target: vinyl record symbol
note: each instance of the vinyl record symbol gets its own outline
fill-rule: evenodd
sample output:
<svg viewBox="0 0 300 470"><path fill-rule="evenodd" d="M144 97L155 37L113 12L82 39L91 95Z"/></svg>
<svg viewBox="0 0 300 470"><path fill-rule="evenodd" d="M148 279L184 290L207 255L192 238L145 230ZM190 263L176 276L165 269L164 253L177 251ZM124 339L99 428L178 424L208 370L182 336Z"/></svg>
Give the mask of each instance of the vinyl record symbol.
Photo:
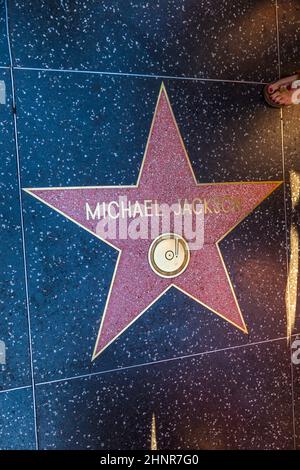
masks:
<svg viewBox="0 0 300 470"><path fill-rule="evenodd" d="M173 233L165 233L154 239L150 247L148 257L150 266L155 273L161 277L168 278L176 277L182 274L189 264L190 254L188 244L184 238L177 234Z"/></svg>

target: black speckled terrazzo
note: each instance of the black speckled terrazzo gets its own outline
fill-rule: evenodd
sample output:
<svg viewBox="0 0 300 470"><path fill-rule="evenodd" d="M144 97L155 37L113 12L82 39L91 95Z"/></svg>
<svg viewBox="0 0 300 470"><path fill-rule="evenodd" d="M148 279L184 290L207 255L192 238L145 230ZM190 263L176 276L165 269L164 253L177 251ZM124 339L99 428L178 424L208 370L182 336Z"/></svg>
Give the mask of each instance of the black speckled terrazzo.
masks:
<svg viewBox="0 0 300 470"><path fill-rule="evenodd" d="M57 448L126 449L150 449L152 415L155 415L157 426L157 444L159 449L245 449L249 448L266 449L293 449L291 414L291 399L289 363L289 352L285 340L267 344L205 355L195 358L137 368L133 370L100 375L96 377L37 386L37 398L40 405L41 421L39 430L41 437L41 447L45 449ZM63 425L67 418L68 426Z"/></svg>
<svg viewBox="0 0 300 470"><path fill-rule="evenodd" d="M284 110L282 127L280 111L266 106L262 95L263 83L300 67L299 40L300 6L298 0L221 0L147 1L7 0L9 35L7 39L5 2L0 0L0 78L6 85L6 104L0 104L1 263L0 294L0 449L150 449L153 415L156 422L157 449L300 449L300 364L291 365L291 345L300 333L298 268L300 220L297 181L300 189L300 111L296 107ZM220 242L220 249L249 334L245 333L175 288L170 289L92 362L91 358L117 260L117 251L20 188L119 185L134 185L138 178L162 78L196 178L199 183L286 181ZM292 308L287 302L287 272L295 287ZM10 64L8 38L14 63ZM123 294L135 297L134 290ZM13 104L12 83L16 94Z"/></svg>
<svg viewBox="0 0 300 470"><path fill-rule="evenodd" d="M6 349L6 364L0 364L1 377L0 389L7 389L31 384L29 366L29 355L28 332L25 291L23 254L22 249L22 234L21 230L18 185L15 156L14 130L11 112L11 95L10 76L8 71L0 69L0 80L5 80L7 100L5 105L0 105L0 123L1 133L0 150L1 154L0 167L1 201L0 199L1 241L0 249L1 257L1 280L0 289L1 293L0 306L1 310L0 321L0 341L4 341Z"/></svg>
<svg viewBox="0 0 300 470"><path fill-rule="evenodd" d="M279 24L280 44L281 68L282 76L287 75L299 70L300 42L299 44L300 24L299 20L300 14L300 5L298 0L278 0L279 10Z"/></svg>
<svg viewBox="0 0 300 470"><path fill-rule="evenodd" d="M79 69L115 72L124 72L234 79L259 80L266 80L276 77L277 52L276 47L276 31L274 1L270 0L186 0L182 1L170 0L148 2L122 1L72 1L52 2L32 0L27 2L9 2L10 14L15 20L11 26L15 62L17 66L50 68Z"/></svg>
<svg viewBox="0 0 300 470"><path fill-rule="evenodd" d="M9 66L9 54L7 37L6 24L6 16L5 5L4 0L1 0L0 3L0 67Z"/></svg>
<svg viewBox="0 0 300 470"><path fill-rule="evenodd" d="M20 388L15 390L11 390L7 392L1 392L0 398L1 402L1 450L31 450L35 449L35 434L34 417L32 395L32 391L31 386L27 388Z"/></svg>

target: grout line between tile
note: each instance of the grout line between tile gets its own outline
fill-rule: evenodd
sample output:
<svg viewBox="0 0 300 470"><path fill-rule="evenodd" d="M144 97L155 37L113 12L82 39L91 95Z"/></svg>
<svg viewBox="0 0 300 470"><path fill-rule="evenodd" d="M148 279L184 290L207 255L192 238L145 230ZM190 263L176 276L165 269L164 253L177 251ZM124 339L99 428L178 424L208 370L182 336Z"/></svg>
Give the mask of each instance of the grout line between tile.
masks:
<svg viewBox="0 0 300 470"><path fill-rule="evenodd" d="M264 340L257 342L240 345L233 346L225 348L195 353L188 355L178 356L171 358L164 359L156 361L149 361L149 362L131 365L129 366L119 367L112 369L73 376L63 378L55 379L49 381L39 382L35 382L35 386L49 385L50 384L64 382L83 378L87 378L95 376L124 371L136 368L154 365L159 364L166 362L173 362L179 360L186 359L190 359L204 355L244 348L255 346L262 344L283 341L287 341L287 336ZM23 386L0 390L0 394L3 393L22 389L31 388L33 385L26 385L28 386ZM296 333L292 335L293 338L299 337L300 333Z"/></svg>
<svg viewBox="0 0 300 470"><path fill-rule="evenodd" d="M11 392L19 390L27 389L33 387L30 385L28 385L26 386L15 387L13 388L0 390L0 394L5 393Z"/></svg>
<svg viewBox="0 0 300 470"><path fill-rule="evenodd" d="M154 361L116 368L102 371L89 373L80 375L56 379L48 381L41 382L37 382L36 386L46 385L56 383L64 382L83 378L87 378L110 373L124 371L137 368L176 361L195 358L201 356L238 349L251 347L264 344L286 340L287 342L287 336L272 339L264 340L256 342L233 346L228 347L214 350L200 352L187 355L178 356L170 358Z"/></svg>
<svg viewBox="0 0 300 470"><path fill-rule="evenodd" d="M137 73L117 72L100 71L92 70L61 69L32 67L14 66L14 70L29 71L47 72L62 73L69 73L90 74L110 76L120 76L136 78L157 78L162 79L186 80L190 81L227 83L259 85L260 86L264 85L268 82L263 82L244 80L217 79L215 78L207 78L184 76L161 75L153 74L141 74Z"/></svg>
<svg viewBox="0 0 300 470"><path fill-rule="evenodd" d="M22 242L24 277L25 286L26 306L28 329L29 349L30 359L31 379L32 387L33 409L35 433L35 446L37 450L38 448L37 417L36 410L36 405L35 384L33 364L32 338L31 331L31 323L29 307L29 295L28 284L27 265L26 256L25 237L24 222L22 208L22 194L21 185L20 162L18 141L17 122L16 114L14 111L13 116L16 158L17 169L18 189L20 211L20 218ZM13 61L10 41L9 26L8 9L7 0L5 0L5 8L6 28L8 47L10 61L11 65L10 70L10 76L11 80L13 109L15 109L16 103L15 88L13 70Z"/></svg>

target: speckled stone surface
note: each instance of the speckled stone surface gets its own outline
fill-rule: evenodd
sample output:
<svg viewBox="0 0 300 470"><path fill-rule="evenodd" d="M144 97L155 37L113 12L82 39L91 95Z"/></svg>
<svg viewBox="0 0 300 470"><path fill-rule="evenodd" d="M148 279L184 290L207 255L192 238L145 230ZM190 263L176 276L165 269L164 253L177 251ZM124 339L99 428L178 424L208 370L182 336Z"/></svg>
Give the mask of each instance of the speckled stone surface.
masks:
<svg viewBox="0 0 300 470"><path fill-rule="evenodd" d="M19 140L23 163L22 180L25 187L109 185L133 184L137 179L161 83L161 79L120 77L91 74L37 72L17 70L15 74L18 93ZM265 107L262 95L262 87L255 85L203 82L188 80L164 80L173 109L198 181L207 182L282 179L281 143L279 111ZM31 168L35 160L34 172ZM37 112L41 117L36 120ZM43 164L46 158L48 166Z"/></svg>
<svg viewBox="0 0 300 470"><path fill-rule="evenodd" d="M0 389L6 389L30 384L29 351L27 317L25 301L24 271L22 245L18 185L16 170L16 160L13 127L13 121L11 109L11 97L10 76L8 71L0 69L0 80L5 81L7 97L6 104L0 104L0 127L1 131L0 150L1 157L0 162L0 175L1 195L0 206L1 240L0 248L1 264L1 277L0 290L1 294L0 305L0 340L5 343L6 364L0 364Z"/></svg>
<svg viewBox="0 0 300 470"><path fill-rule="evenodd" d="M243 80L258 82L277 78L280 64L282 75L298 67L299 0L277 0L281 65L278 61L275 0L198 0L146 2L114 1L58 1L8 0L21 174L17 172L11 101L11 83L8 71L0 70L0 80L6 80L7 105L0 105L1 147L1 267L0 340L6 343L6 365L0 365L0 448L47 448L150 449L152 413L156 418L158 449L289 449L300 446L300 365L294 365L292 380L290 351L287 346L286 273L291 254L291 224L299 230L299 203L292 209L290 174L299 175L299 108L284 110L284 154L282 150L280 112L264 105L261 83L233 82ZM22 187L125 185L136 183L161 82L155 75L166 76L164 83L197 180L201 183L286 180L285 192L281 186L221 242L220 248L249 332L247 336L182 293L172 288L93 362L91 358L118 253L47 206L23 192L23 208L31 335L29 342L17 182L20 176ZM0 67L9 65L4 3L0 0ZM300 332L299 293L293 333ZM34 392L38 411L34 420L33 405ZM79 69L72 72L57 69ZM30 361L34 366L31 378Z"/></svg>
<svg viewBox="0 0 300 470"><path fill-rule="evenodd" d="M300 69L300 45L299 41L300 29L300 6L298 0L278 0L279 10L278 8L279 16L280 49L281 61L281 72L282 76L288 75Z"/></svg>
<svg viewBox="0 0 300 470"><path fill-rule="evenodd" d="M51 2L36 0L27 1L9 2L10 15L14 18L11 28L14 49L15 64L19 66L35 67L83 69L116 72L125 72L233 79L264 80L275 78L277 61L275 10L274 0L186 0L179 2L175 0L159 1L80 1L71 1Z"/></svg>
<svg viewBox="0 0 300 470"><path fill-rule="evenodd" d="M293 449L290 362L289 352L285 340L278 342L205 355L195 358L160 364L82 379L37 387L37 398L40 408L40 422L41 448L142 449L150 449L152 413L156 418L157 449Z"/></svg>
<svg viewBox="0 0 300 470"><path fill-rule="evenodd" d="M19 141L22 158L22 182L24 187L72 186L131 184L137 179L151 123L161 80L151 79L104 76L85 74L44 73L16 70L16 84L18 99L18 127L20 131Z"/></svg>
<svg viewBox="0 0 300 470"><path fill-rule="evenodd" d="M7 392L1 392L0 395L1 424L0 431L0 446L1 450L30 450L35 448L35 427L33 411L32 392L31 387L23 389L19 389Z"/></svg>
<svg viewBox="0 0 300 470"><path fill-rule="evenodd" d="M4 0L0 0L0 66L8 66L9 64L9 60L8 45L6 31L6 18L4 5Z"/></svg>

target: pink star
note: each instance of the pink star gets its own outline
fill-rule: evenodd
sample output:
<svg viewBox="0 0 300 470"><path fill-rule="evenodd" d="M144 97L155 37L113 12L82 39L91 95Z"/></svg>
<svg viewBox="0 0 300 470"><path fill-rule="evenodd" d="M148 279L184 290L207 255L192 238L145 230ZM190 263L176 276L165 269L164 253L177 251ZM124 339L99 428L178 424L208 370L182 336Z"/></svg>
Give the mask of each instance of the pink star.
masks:
<svg viewBox="0 0 300 470"><path fill-rule="evenodd" d="M98 202L110 203L126 196L129 201L139 201L142 205L146 199L174 205L180 199L190 201L198 198L202 201L208 201L205 216L204 244L202 249L191 251L189 263L184 272L174 278L161 277L151 269L148 258L148 254L152 239L108 239L104 241L120 250L93 355L93 360L134 322L162 295L173 286L189 296L241 330L246 333L247 329L245 324L218 244L224 237L281 184L281 182L258 182L197 184L165 89L162 84L137 184L132 186L51 188L29 188L27 192L99 238L97 227L98 220L87 217L86 203L95 208ZM220 211L212 209L211 202L216 200L227 201L239 201L239 205L232 211L226 206Z"/></svg>

